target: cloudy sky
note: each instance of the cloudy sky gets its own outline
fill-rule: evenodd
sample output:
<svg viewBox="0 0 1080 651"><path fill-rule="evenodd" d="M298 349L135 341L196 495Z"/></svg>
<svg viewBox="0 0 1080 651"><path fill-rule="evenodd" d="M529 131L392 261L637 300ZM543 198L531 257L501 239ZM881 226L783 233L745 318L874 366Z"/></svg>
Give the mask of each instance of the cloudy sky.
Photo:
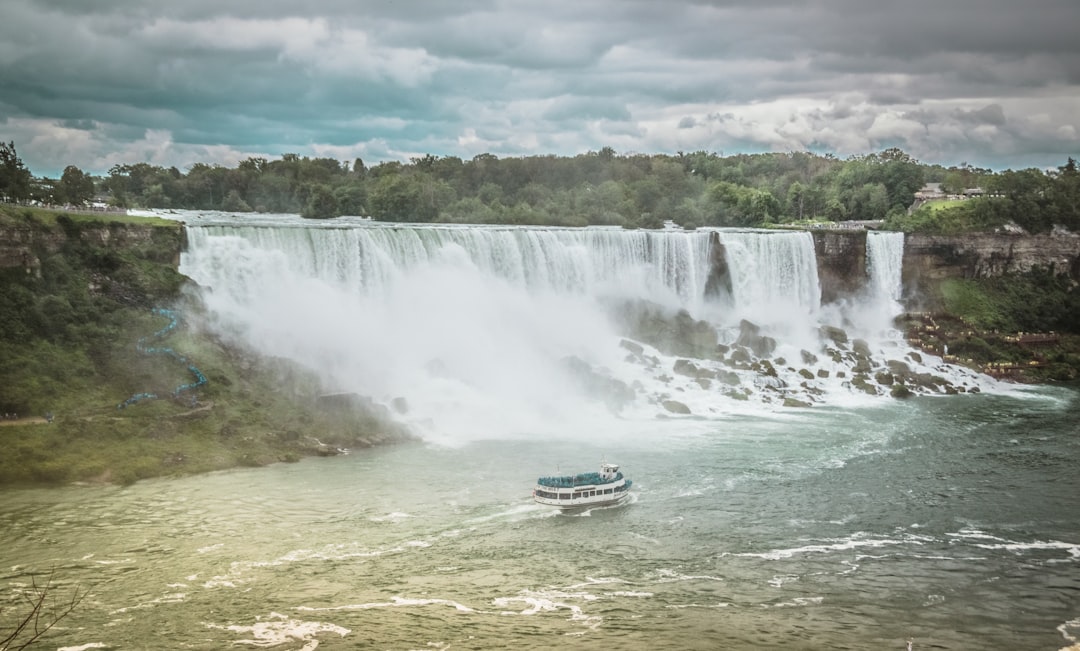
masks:
<svg viewBox="0 0 1080 651"><path fill-rule="evenodd" d="M274 158L288 152L370 164L431 153L440 156L575 154L608 146L620 153L815 151L846 157L898 146L926 163L968 163L995 169L1057 166L1080 152L1080 0L811 0L310 0L4 0L0 6L0 140L12 142L34 174L56 176L68 163L98 174L118 163L146 162L185 170L196 161L231 166L252 155Z"/></svg>

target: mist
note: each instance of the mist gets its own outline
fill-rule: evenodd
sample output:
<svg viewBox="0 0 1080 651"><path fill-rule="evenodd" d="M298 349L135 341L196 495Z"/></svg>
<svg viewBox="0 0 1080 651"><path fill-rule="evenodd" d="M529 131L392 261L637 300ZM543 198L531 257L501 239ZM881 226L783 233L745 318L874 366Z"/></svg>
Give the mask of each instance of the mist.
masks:
<svg viewBox="0 0 1080 651"><path fill-rule="evenodd" d="M840 403L867 398L842 381L849 363L827 355L817 329L824 323L844 324L854 336L866 336L881 354L899 358L908 350L890 322L898 312L901 236L869 237L868 257L871 261L865 293L823 308L812 243L808 233L720 232L730 278L711 289L710 232L355 225L336 227L253 224L233 216L217 222L189 227L189 249L183 256L181 271L209 289L205 297L215 332L264 354L287 358L315 371L334 392L353 392L406 407L401 415L424 439L454 445L476 440L527 437L620 436L633 423L647 423L658 417L722 418L729 415L773 410L793 396L801 403ZM706 354L691 360L698 377L672 372L680 357L644 341L628 342L627 329L610 306L638 302L670 316L684 311L713 325L720 344L732 345L747 320L776 342L771 361L724 365L721 355ZM818 376L811 380L796 375L808 366ZM674 402L685 406L689 413L671 413ZM707 378L727 377L730 388Z"/></svg>

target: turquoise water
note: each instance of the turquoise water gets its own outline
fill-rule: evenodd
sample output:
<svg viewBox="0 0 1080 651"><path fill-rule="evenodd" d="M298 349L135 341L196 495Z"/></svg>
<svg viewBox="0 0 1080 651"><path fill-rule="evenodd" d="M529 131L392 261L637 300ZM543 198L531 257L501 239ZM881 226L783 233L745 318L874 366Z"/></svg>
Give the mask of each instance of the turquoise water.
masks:
<svg viewBox="0 0 1080 651"><path fill-rule="evenodd" d="M19 608L19 592L53 574L53 596L67 595L77 585L91 594L39 649L356 649L618 648L633 649L903 649L910 638L914 649L1061 649L1080 636L1080 435L1080 401L1075 390L1059 388L1009 396L975 395L893 402L857 409L824 408L714 420L656 420L655 426L598 442L582 431L547 440L487 440L450 447L419 443L269 467L113 486L0 492L0 622L7 626ZM537 475L594 471L602 459L618 464L634 484L631 503L567 515L538 506L529 497Z"/></svg>

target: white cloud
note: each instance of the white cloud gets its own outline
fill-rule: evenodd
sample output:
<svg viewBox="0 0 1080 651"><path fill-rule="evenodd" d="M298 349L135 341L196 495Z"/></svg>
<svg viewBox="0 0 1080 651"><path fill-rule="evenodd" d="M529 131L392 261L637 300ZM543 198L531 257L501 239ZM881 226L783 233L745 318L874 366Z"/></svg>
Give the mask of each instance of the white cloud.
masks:
<svg viewBox="0 0 1080 651"><path fill-rule="evenodd" d="M0 28L0 140L14 140L31 169L55 172L70 162L100 172L105 163L142 160L230 164L249 155L332 152L335 158L436 155L574 154L607 146L626 152L716 151L826 149L843 156L896 145L929 162L968 161L993 167L1058 163L1077 149L1076 116L1080 110L1080 42L1072 33L1080 17L1076 0L1035 0L1025 7L1001 0L913 1L905 5L829 0L808 4L792 0L648 3L619 0L552 0L541 5L505 0L458 2L363 3L329 0L301 8L278 0L81 2L63 0L7 0Z"/></svg>

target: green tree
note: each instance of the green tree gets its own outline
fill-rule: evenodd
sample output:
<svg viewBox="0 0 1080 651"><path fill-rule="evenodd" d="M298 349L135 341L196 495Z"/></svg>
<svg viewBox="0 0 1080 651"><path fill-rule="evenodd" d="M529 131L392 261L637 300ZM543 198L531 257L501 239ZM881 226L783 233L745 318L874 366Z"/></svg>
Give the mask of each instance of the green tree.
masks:
<svg viewBox="0 0 1080 651"><path fill-rule="evenodd" d="M83 204L93 198L95 190L93 178L74 165L69 165L64 170L57 187L59 200L71 204L78 205Z"/></svg>
<svg viewBox="0 0 1080 651"><path fill-rule="evenodd" d="M14 142L4 143L0 141L0 200L8 201L17 203L26 201L30 197L32 175L24 165L17 153Z"/></svg>
<svg viewBox="0 0 1080 651"><path fill-rule="evenodd" d="M312 188L305 208L301 213L301 217L311 219L323 219L332 218L340 216L340 208L337 199L329 186L319 184Z"/></svg>
<svg viewBox="0 0 1080 651"><path fill-rule="evenodd" d="M230 212L251 212L253 208L241 197L240 192L234 189L229 191L222 203L222 210Z"/></svg>

